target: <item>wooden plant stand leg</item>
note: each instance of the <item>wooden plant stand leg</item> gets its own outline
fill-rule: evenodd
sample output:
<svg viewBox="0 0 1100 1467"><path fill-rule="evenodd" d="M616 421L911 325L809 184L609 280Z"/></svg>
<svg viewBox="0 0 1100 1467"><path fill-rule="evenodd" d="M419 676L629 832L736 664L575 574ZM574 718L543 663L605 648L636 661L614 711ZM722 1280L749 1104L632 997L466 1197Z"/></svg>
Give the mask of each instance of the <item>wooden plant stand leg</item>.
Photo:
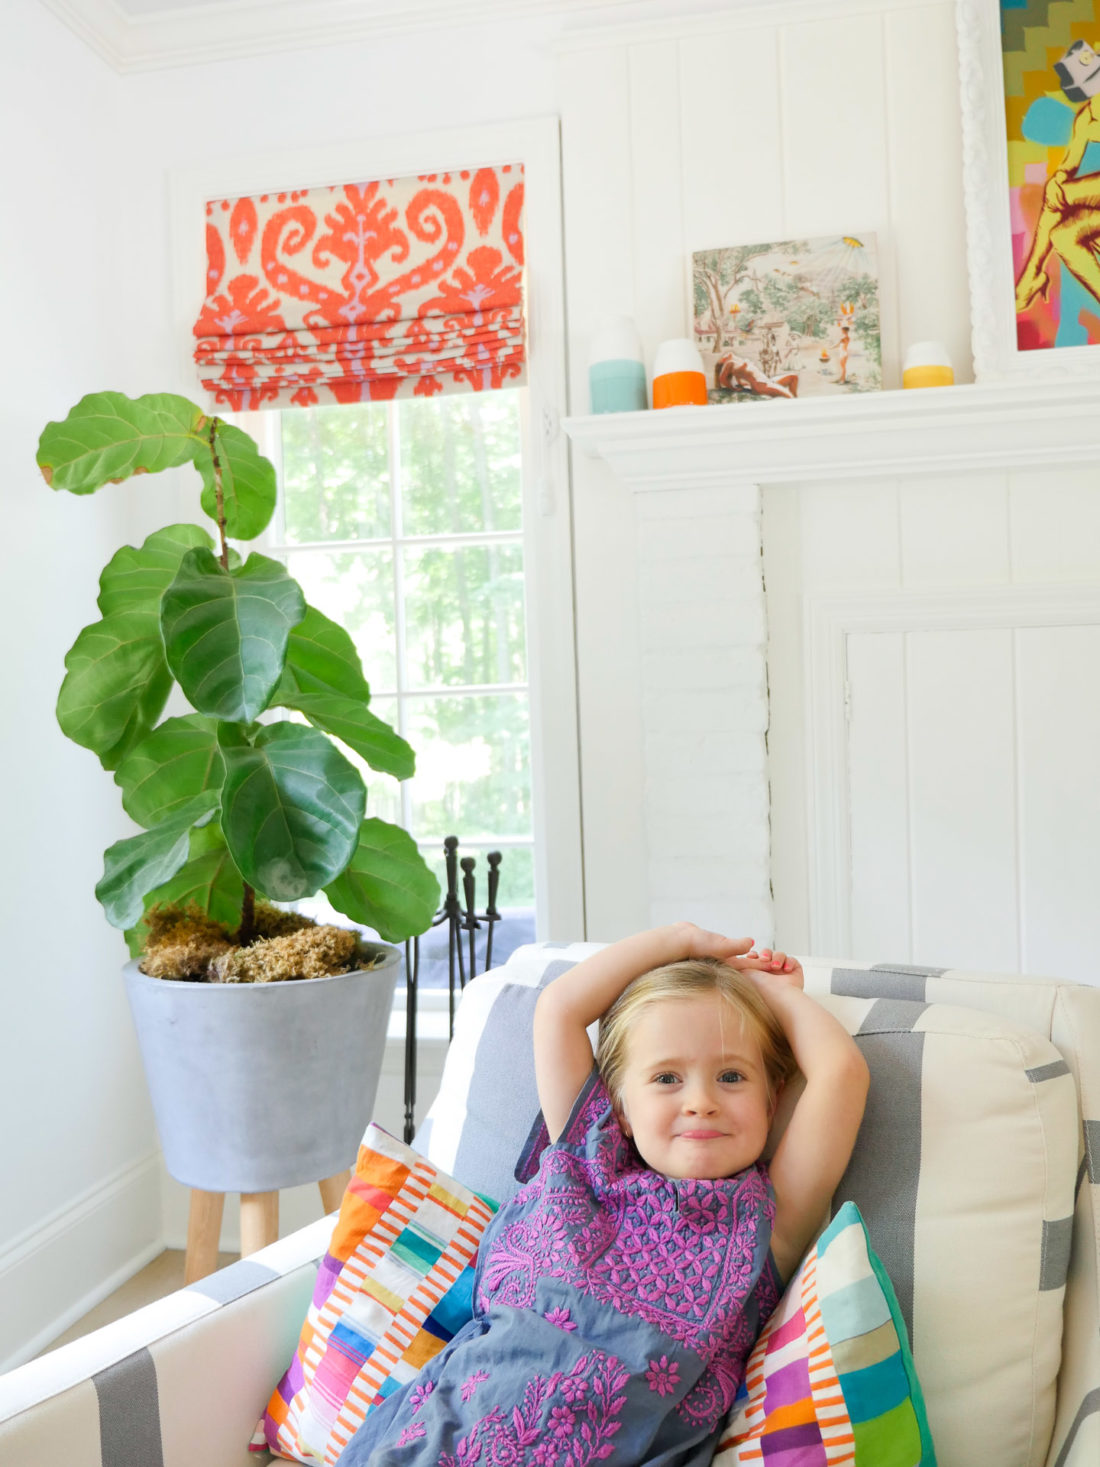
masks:
<svg viewBox="0 0 1100 1467"><path fill-rule="evenodd" d="M343 1195L351 1175L350 1168L328 1178L320 1180L318 1184L324 1213L327 1214L337 1210L340 1206Z"/></svg>
<svg viewBox="0 0 1100 1467"><path fill-rule="evenodd" d="M241 1194L240 1211L241 1256L244 1257L276 1241L278 1237L278 1211L279 1195L277 1191L255 1194Z"/></svg>
<svg viewBox="0 0 1100 1467"><path fill-rule="evenodd" d="M213 1273L217 1267L218 1248L224 1204L224 1194L191 1189L184 1281L187 1286Z"/></svg>

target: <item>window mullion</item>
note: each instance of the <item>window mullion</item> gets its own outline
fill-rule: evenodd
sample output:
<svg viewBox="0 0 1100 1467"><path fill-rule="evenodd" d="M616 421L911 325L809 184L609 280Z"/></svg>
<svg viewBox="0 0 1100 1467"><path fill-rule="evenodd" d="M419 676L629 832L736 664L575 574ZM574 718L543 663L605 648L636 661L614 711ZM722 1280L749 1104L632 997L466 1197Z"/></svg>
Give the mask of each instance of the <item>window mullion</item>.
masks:
<svg viewBox="0 0 1100 1467"><path fill-rule="evenodd" d="M407 738L406 698L409 684L406 662L406 634L404 568L402 549L404 535L403 514L403 489L398 410L394 402L387 403L387 434L391 504L390 517L394 596L394 620L396 641L395 658L397 730L403 738ZM401 822L406 831L411 829L412 800L408 780L400 782Z"/></svg>
<svg viewBox="0 0 1100 1467"><path fill-rule="evenodd" d="M522 530L462 534L454 533L434 535L400 536L404 545L423 549L504 545L523 546L523 534ZM380 538L356 540L326 540L286 543L281 539L273 544L273 549L311 551L329 554L348 552L368 552L393 545L393 534Z"/></svg>

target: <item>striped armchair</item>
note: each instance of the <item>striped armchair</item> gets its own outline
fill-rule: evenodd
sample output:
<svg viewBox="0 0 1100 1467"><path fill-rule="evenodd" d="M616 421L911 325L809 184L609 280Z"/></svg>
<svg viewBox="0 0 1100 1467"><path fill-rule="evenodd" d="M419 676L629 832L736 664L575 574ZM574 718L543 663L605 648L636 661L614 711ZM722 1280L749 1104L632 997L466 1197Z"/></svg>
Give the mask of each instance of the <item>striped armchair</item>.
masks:
<svg viewBox="0 0 1100 1467"><path fill-rule="evenodd" d="M807 986L857 1037L873 1074L868 1110L852 1162L836 1197L856 1201L896 1289L923 1387L940 1467L1096 1467L1100 1449L1100 988L1037 978L806 959ZM0 1463L20 1467L237 1467L266 1460L247 1451L257 1418L290 1358L332 1226L331 1217L89 1336L0 1377ZM474 1189L504 1198L514 1186L510 1169L536 1109L530 1050L530 1018L539 987L594 948L593 944L541 944L519 949L505 965L467 985L439 1095L415 1139L417 1147Z"/></svg>

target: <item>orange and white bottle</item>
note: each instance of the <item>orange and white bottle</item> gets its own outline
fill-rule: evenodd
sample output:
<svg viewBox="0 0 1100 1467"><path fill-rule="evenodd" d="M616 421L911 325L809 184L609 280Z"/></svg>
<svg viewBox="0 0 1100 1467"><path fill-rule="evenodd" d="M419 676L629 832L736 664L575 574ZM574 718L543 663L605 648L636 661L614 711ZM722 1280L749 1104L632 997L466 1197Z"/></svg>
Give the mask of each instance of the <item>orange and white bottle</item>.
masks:
<svg viewBox="0 0 1100 1467"><path fill-rule="evenodd" d="M707 388L702 358L694 342L685 337L666 341L658 348L654 362L652 389L652 405L654 409L688 405L707 405Z"/></svg>

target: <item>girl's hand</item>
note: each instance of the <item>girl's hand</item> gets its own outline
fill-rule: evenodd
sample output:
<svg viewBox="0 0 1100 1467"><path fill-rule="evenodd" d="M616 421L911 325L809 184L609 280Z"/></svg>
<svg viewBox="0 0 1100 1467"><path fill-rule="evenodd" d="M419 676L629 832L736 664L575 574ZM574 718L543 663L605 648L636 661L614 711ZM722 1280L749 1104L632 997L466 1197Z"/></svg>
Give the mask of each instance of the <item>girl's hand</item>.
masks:
<svg viewBox="0 0 1100 1467"><path fill-rule="evenodd" d="M683 956L694 958L718 958L728 962L734 958L740 958L749 953L752 947L752 938L732 938L700 928L689 922L678 923L678 930L683 942Z"/></svg>
<svg viewBox="0 0 1100 1467"><path fill-rule="evenodd" d="M796 959L780 951L763 948L728 961L740 970L764 973L799 989L804 989L804 974L801 966Z"/></svg>

